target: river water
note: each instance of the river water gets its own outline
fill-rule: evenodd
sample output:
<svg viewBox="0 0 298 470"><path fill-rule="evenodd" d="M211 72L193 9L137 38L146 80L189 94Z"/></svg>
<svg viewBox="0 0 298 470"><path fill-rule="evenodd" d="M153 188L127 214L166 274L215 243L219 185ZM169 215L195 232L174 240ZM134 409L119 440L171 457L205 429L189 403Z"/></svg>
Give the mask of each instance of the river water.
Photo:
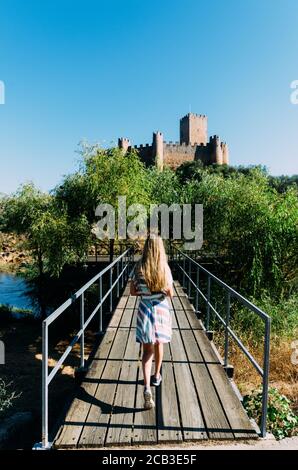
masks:
<svg viewBox="0 0 298 470"><path fill-rule="evenodd" d="M29 287L25 279L20 276L17 276L11 273L0 273L0 304L7 304L13 307L23 309L32 310L32 303L28 294L27 296Z"/></svg>

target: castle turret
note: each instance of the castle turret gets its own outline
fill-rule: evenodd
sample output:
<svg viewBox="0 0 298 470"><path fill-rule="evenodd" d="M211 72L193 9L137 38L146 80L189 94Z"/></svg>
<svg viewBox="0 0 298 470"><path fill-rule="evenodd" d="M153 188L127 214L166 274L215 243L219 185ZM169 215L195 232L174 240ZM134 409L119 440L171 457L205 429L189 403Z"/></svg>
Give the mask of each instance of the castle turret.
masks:
<svg viewBox="0 0 298 470"><path fill-rule="evenodd" d="M223 154L221 142L219 136L214 135L210 137L210 143L209 141L210 149L210 164L214 163L218 164L222 164L223 162Z"/></svg>
<svg viewBox="0 0 298 470"><path fill-rule="evenodd" d="M228 146L226 142L222 142L221 144L222 150L222 163L228 165L229 163L229 150Z"/></svg>
<svg viewBox="0 0 298 470"><path fill-rule="evenodd" d="M162 170L163 169L164 161L164 150L163 135L161 132L157 131L156 133L153 133L153 142L152 146L153 158L158 169Z"/></svg>
<svg viewBox="0 0 298 470"><path fill-rule="evenodd" d="M131 145L130 140L126 138L119 138L118 141L118 147L122 149L123 149L124 153L126 153L128 149Z"/></svg>
<svg viewBox="0 0 298 470"><path fill-rule="evenodd" d="M207 116L203 115L193 114L195 113L190 113L180 119L180 144L193 145L207 144Z"/></svg>

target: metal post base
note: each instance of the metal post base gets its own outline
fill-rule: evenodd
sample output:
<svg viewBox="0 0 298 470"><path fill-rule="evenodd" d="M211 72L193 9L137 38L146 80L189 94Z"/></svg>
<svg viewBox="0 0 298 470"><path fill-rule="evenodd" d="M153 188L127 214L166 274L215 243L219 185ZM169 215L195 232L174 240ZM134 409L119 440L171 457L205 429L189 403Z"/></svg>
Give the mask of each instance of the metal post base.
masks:
<svg viewBox="0 0 298 470"><path fill-rule="evenodd" d="M206 331L206 334L209 340L212 341L213 339L214 332L212 331Z"/></svg>
<svg viewBox="0 0 298 470"><path fill-rule="evenodd" d="M38 450L36 451L43 450L51 450L52 448L52 444L54 443L50 442L46 445L48 446L44 446L42 442L38 442L37 444L36 442L32 448L32 450Z"/></svg>
<svg viewBox="0 0 298 470"><path fill-rule="evenodd" d="M224 366L224 369L228 377L228 378L232 379L234 375L234 368L233 366L228 364L227 366Z"/></svg>
<svg viewBox="0 0 298 470"><path fill-rule="evenodd" d="M74 373L75 381L80 382L84 377L88 371L88 367L85 366L83 367L76 368Z"/></svg>
<svg viewBox="0 0 298 470"><path fill-rule="evenodd" d="M101 330L103 331L97 331L99 332L95 333L95 336L101 337L102 336L105 334L105 331Z"/></svg>

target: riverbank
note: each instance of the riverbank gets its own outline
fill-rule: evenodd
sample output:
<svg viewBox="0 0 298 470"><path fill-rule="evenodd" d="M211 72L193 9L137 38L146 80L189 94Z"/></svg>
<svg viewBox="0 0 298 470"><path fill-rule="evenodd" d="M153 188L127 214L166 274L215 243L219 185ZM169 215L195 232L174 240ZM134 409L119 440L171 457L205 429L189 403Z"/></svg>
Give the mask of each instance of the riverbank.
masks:
<svg viewBox="0 0 298 470"><path fill-rule="evenodd" d="M15 273L21 271L26 264L31 261L30 255L26 247L26 237L22 235L16 235L16 234L0 232L0 272L11 272Z"/></svg>

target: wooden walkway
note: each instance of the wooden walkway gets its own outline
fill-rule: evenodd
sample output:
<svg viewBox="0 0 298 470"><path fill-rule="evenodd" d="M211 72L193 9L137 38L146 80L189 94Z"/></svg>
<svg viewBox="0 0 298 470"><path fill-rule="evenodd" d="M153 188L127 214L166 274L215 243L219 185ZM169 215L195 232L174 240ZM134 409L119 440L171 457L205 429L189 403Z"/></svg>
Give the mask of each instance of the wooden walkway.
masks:
<svg viewBox="0 0 298 470"><path fill-rule="evenodd" d="M175 280L175 294L171 302L173 318L173 335L171 343L165 346L165 354L162 369L163 382L159 388L152 388L157 407L152 410L143 410L143 379L140 358L140 347L135 341L135 326L138 298L129 295L129 285L127 285L90 367L54 440L54 448L98 448L104 446L109 446L163 443L180 443L184 441L198 441L204 439L252 439L258 437L237 396L195 313L193 308L179 283Z"/></svg>

